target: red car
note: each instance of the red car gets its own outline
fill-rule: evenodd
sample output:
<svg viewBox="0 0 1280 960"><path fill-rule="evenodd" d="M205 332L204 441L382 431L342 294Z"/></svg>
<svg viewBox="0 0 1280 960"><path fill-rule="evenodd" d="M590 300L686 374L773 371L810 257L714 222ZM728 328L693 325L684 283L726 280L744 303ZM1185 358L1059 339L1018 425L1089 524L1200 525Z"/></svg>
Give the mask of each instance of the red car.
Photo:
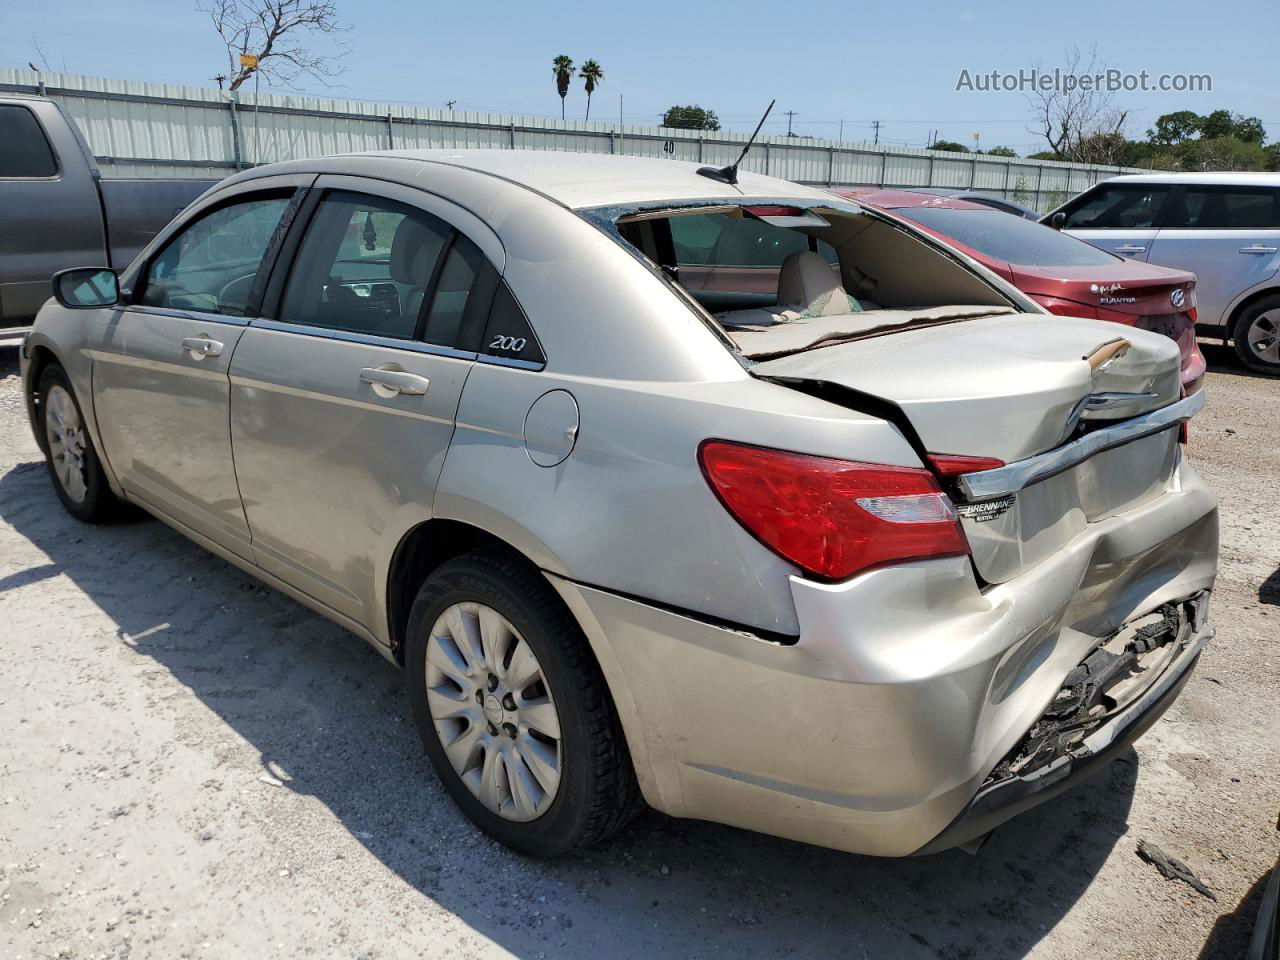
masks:
<svg viewBox="0 0 1280 960"><path fill-rule="evenodd" d="M1195 274L1122 258L1035 222L968 200L904 190L864 188L834 191L840 195L900 217L962 251L1013 284L1052 313L1108 320L1162 333L1177 341L1182 355L1183 390L1190 393L1200 385L1206 365L1196 340Z"/></svg>

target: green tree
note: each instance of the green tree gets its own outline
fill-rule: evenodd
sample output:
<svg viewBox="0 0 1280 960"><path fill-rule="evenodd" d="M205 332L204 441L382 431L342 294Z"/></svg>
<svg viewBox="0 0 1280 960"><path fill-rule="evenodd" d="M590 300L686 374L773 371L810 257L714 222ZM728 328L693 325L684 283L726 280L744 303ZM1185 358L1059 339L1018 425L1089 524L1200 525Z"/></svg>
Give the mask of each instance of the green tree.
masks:
<svg viewBox="0 0 1280 960"><path fill-rule="evenodd" d="M937 140L929 146L929 149L948 152L962 153L966 153L970 152L966 146L958 142L941 140Z"/></svg>
<svg viewBox="0 0 1280 960"><path fill-rule="evenodd" d="M1177 168L1186 171L1204 171L1265 170L1269 159L1265 150L1258 144L1228 136L1215 138L1202 137L1185 143L1176 149Z"/></svg>
<svg viewBox="0 0 1280 960"><path fill-rule="evenodd" d="M1005 146L997 146L984 152L990 156L1011 158L1015 158L1019 155L1012 148Z"/></svg>
<svg viewBox="0 0 1280 960"><path fill-rule="evenodd" d="M592 94L604 78L604 73L598 62L593 59L587 59L579 69L578 74L584 81L584 85L587 98L586 119L589 119L590 104Z"/></svg>
<svg viewBox="0 0 1280 960"><path fill-rule="evenodd" d="M574 64L572 59L566 55L559 55L553 59L553 71L556 82L557 90L562 102L562 121L565 115L565 101L571 80L574 75Z"/></svg>
<svg viewBox="0 0 1280 960"><path fill-rule="evenodd" d="M714 111L703 108L697 105L691 105L681 106L677 105L671 107L664 113L661 126L682 129L717 131L721 129L721 125Z"/></svg>
<svg viewBox="0 0 1280 960"><path fill-rule="evenodd" d="M1242 142L1261 144L1266 137L1261 121L1255 117L1248 117L1222 109L1214 111L1203 118L1200 127L1201 139L1214 139L1233 138Z"/></svg>
<svg viewBox="0 0 1280 960"><path fill-rule="evenodd" d="M1265 139L1265 131L1261 120L1256 117L1247 117L1236 115L1233 136L1244 142L1256 143L1261 145Z"/></svg>
<svg viewBox="0 0 1280 960"><path fill-rule="evenodd" d="M1147 131L1148 142L1161 148L1174 146L1199 134L1203 118L1193 111L1185 110L1163 115L1157 118L1155 126Z"/></svg>

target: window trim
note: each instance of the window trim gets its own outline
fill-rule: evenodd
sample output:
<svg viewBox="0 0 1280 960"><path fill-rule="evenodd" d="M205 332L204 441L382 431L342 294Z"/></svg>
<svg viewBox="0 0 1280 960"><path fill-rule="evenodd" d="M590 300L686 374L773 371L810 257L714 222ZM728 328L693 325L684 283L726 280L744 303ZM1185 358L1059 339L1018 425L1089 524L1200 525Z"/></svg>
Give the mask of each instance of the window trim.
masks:
<svg viewBox="0 0 1280 960"><path fill-rule="evenodd" d="M462 360L476 360L481 358L474 352L412 339L385 337L374 334L347 331L334 328L316 326L263 317L256 317L248 320L248 326L258 328L345 342L362 344Z"/></svg>
<svg viewBox="0 0 1280 960"><path fill-rule="evenodd" d="M0 106L24 111L32 118L37 130L47 146L54 165L54 172L48 175L36 176L0 176L0 182L9 183L32 183L55 182L61 180L65 173L61 158L38 114L28 104L17 102L10 103L0 100Z"/></svg>

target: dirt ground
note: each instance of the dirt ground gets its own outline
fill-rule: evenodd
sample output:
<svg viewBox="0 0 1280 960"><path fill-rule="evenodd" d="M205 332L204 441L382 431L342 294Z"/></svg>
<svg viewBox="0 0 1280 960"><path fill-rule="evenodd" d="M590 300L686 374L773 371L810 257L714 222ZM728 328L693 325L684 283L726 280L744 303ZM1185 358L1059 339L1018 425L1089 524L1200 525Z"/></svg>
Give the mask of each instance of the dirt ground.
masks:
<svg viewBox="0 0 1280 960"><path fill-rule="evenodd" d="M157 521L89 528L62 512L26 423L13 349L0 350L0 958L493 957L543 958L760 957L923 958L1236 958L1244 950L1267 871L1276 861L1280 804L1280 383L1247 375L1224 348L1210 346L1209 406L1193 425L1190 457L1222 499L1222 566L1212 611L1218 632L1192 681L1165 719L1099 778L1007 824L976 857L957 852L901 863L846 855L712 825L648 814L612 844L555 864L525 861L476 834L434 781L411 721L398 672L360 641L198 548ZM1134 854L1141 838L1184 860L1217 895L1216 903L1161 875Z"/></svg>

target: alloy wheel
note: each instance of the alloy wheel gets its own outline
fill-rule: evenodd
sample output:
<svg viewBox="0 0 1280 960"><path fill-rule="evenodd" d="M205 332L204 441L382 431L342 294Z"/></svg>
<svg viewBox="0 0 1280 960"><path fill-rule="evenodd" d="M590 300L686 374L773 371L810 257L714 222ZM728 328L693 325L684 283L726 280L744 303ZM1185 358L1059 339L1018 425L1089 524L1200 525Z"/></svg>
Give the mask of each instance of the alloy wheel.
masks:
<svg viewBox="0 0 1280 960"><path fill-rule="evenodd" d="M67 390L56 384L49 391L44 401L45 413L45 427L50 459L59 483L68 497L77 504L83 503L88 491L86 466L87 442L82 421L73 399Z"/></svg>
<svg viewBox="0 0 1280 960"><path fill-rule="evenodd" d="M526 640L500 613L484 604L470 602L451 605L436 619L426 646L426 698L433 725L450 764L473 795L491 811L508 820L522 822L536 819L550 808L561 782L562 764L560 719L540 662Z"/></svg>
<svg viewBox="0 0 1280 960"><path fill-rule="evenodd" d="M1270 363L1280 363L1280 308L1261 312L1250 324L1244 336L1250 351L1260 360Z"/></svg>

